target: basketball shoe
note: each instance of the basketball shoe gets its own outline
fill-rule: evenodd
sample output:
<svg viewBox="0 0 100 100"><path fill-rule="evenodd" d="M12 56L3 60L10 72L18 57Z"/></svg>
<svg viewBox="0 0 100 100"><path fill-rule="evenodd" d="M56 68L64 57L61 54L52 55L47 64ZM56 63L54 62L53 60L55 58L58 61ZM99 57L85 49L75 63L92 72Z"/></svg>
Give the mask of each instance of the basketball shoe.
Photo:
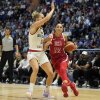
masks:
<svg viewBox="0 0 100 100"><path fill-rule="evenodd" d="M63 95L64 97L68 97L68 93L67 84L66 83L62 83L62 87L61 88L63 92Z"/></svg>
<svg viewBox="0 0 100 100"><path fill-rule="evenodd" d="M26 92L27 98L30 98L28 99L32 100L32 96L33 92L29 91Z"/></svg>
<svg viewBox="0 0 100 100"><path fill-rule="evenodd" d="M72 82L71 84L70 82L70 87L72 90L75 96L78 96L79 94L78 89L77 91L76 86L74 82Z"/></svg>
<svg viewBox="0 0 100 100"><path fill-rule="evenodd" d="M50 93L51 92L44 90L43 95L44 98L53 99L55 99L55 97L50 95Z"/></svg>
<svg viewBox="0 0 100 100"><path fill-rule="evenodd" d="M49 91L44 90L43 95L45 97L49 97L50 95Z"/></svg>

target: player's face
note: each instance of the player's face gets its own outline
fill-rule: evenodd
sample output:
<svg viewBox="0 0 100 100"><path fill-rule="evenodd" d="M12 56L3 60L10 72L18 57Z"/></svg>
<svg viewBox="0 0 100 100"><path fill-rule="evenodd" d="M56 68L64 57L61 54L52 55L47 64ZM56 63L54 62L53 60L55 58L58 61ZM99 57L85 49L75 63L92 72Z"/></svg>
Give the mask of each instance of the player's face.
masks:
<svg viewBox="0 0 100 100"><path fill-rule="evenodd" d="M63 25L61 24L57 24L55 28L55 33L57 33L61 34L63 31Z"/></svg>

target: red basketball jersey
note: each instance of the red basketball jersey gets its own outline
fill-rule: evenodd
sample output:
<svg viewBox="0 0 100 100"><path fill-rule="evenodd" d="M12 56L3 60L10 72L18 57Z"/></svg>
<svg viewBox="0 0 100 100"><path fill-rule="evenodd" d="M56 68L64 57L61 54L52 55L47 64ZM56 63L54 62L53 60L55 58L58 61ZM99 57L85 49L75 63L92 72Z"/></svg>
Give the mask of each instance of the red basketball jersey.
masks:
<svg viewBox="0 0 100 100"><path fill-rule="evenodd" d="M60 37L55 37L55 34L53 34L52 44L50 44L50 52L52 63L54 64L61 60L65 60L67 57L68 59L68 57L64 50L65 43L65 39L63 34L60 35Z"/></svg>

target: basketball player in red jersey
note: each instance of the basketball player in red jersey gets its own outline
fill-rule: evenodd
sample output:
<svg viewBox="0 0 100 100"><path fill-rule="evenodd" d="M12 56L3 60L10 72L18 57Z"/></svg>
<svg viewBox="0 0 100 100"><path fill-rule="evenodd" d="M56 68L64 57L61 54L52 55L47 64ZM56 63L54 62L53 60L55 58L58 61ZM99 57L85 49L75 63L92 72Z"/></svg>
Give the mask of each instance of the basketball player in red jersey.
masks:
<svg viewBox="0 0 100 100"><path fill-rule="evenodd" d="M35 20L35 21L30 27L29 34L28 38L29 36L29 50L27 56L28 60L33 71L30 78L30 84L27 94L28 97L32 98L33 90L34 90L34 86L36 81L37 75L39 68L40 65L41 67L46 73L48 77L47 78L46 83L46 87L44 91L43 96L47 97L49 96L49 92L50 86L52 82L53 78L53 72L52 67L44 51L43 50L43 44L44 38L43 40L44 34L42 27L44 24L45 23L48 21L49 21L53 14L55 8L54 3L53 1L51 4L51 10L46 16L45 18L44 15L42 13L34 12L33 11L32 16Z"/></svg>
<svg viewBox="0 0 100 100"><path fill-rule="evenodd" d="M53 65L53 66L61 78L62 80L62 90L64 94L64 97L68 97L68 91L67 87L70 86L70 88L74 91L72 92L76 95L74 96L78 96L79 93L78 92L76 88L75 83L70 81L68 77L66 72L68 65L68 60L69 62L68 55L65 53L64 48L67 41L67 36L64 36L63 32L62 34L63 30L63 25L59 23L58 23L55 28L55 29L54 33L49 35L48 40L48 42L47 40L44 46L44 49L47 49L49 45L50 49L51 60Z"/></svg>

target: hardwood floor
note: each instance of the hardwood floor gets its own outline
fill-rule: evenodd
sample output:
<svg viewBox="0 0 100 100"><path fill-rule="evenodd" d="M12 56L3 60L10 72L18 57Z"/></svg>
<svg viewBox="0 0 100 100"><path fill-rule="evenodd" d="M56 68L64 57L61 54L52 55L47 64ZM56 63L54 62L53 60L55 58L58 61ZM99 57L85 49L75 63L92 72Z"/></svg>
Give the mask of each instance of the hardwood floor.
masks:
<svg viewBox="0 0 100 100"><path fill-rule="evenodd" d="M51 86L51 87L50 91L52 96L53 94L54 98L49 99L45 98L42 97L42 93L44 88L44 86L40 85L42 86L36 85L34 89L34 92L32 100L100 100L100 89L94 89L80 88L80 89L78 88L80 94L77 97L75 96L74 95L70 89L71 88L68 88L69 92L69 96L68 98L64 98L60 87L56 86ZM28 85L14 84L1 84L0 82L0 100L28 100L27 95L26 97L26 92L28 88Z"/></svg>

